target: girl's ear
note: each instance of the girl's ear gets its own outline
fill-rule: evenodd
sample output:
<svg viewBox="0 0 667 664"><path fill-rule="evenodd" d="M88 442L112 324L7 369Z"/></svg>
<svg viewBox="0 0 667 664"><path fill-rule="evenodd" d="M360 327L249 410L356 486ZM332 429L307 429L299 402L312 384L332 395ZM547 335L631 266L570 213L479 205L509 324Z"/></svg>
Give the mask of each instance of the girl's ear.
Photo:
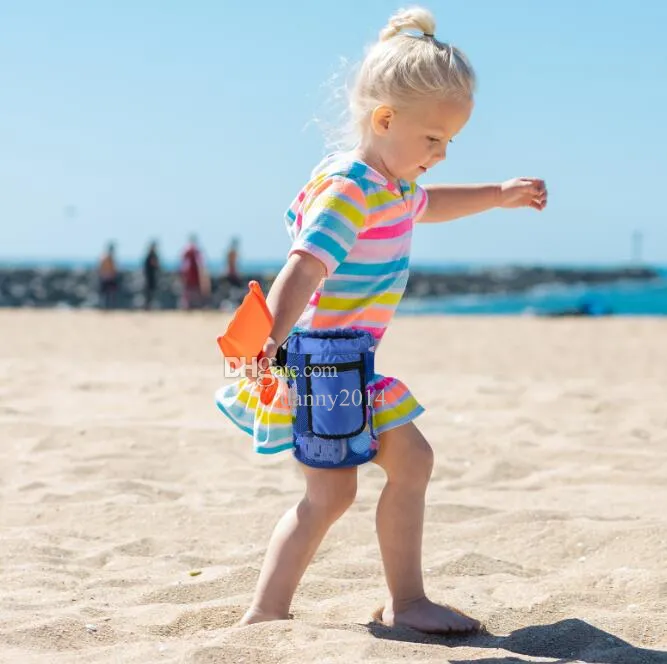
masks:
<svg viewBox="0 0 667 664"><path fill-rule="evenodd" d="M378 135L383 135L387 133L395 116L395 112L392 108L382 105L377 107L372 111L371 118L371 126L374 133Z"/></svg>

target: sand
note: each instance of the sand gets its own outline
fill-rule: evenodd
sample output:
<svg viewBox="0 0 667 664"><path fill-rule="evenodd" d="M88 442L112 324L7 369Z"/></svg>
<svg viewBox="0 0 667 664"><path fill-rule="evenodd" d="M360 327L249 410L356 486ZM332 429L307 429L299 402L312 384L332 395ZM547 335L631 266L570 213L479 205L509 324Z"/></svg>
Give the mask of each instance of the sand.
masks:
<svg viewBox="0 0 667 664"><path fill-rule="evenodd" d="M433 598L454 604L485 621L490 634L465 638L425 637L408 630L391 631L371 623L372 612L384 600L385 590L374 529L374 508L383 478L376 466L362 467L357 503L330 531L296 595L293 620L240 628L232 627L250 600L270 531L282 511L299 498L302 484L295 463L285 454L267 458L252 453L249 439L217 412L213 392L225 380L215 338L227 320L222 314L50 312L0 311L0 662L74 664L351 662L616 663L667 662L667 320L634 319L582 320L403 318L395 321L378 354L378 370L402 377L428 410L418 422L436 450L436 466L428 495L424 560L427 589Z"/></svg>

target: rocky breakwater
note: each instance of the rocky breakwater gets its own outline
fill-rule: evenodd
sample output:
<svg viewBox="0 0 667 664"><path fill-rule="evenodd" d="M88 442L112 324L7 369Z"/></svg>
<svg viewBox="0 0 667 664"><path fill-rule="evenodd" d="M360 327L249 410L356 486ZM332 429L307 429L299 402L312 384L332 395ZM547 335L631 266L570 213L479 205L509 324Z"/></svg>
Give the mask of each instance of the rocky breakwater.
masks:
<svg viewBox="0 0 667 664"><path fill-rule="evenodd" d="M525 292L534 287L549 284L602 284L623 281L646 281L660 278L658 272L650 268L591 269L559 269L544 267L503 267L461 272L441 273L413 269L406 290L406 298L442 297L450 295ZM0 307L50 307L91 308L98 307L100 302L97 274L92 269L36 268L0 268ZM121 309L140 309L144 307L143 276L139 271L125 271L121 274L114 307ZM154 309L175 309L179 307L181 290L177 272L166 272L161 275L154 301ZM247 291L245 285L241 288L235 287L224 278L213 278L209 307L214 308L235 306ZM243 276L243 284L252 279L256 279L267 293L275 274L248 274Z"/></svg>

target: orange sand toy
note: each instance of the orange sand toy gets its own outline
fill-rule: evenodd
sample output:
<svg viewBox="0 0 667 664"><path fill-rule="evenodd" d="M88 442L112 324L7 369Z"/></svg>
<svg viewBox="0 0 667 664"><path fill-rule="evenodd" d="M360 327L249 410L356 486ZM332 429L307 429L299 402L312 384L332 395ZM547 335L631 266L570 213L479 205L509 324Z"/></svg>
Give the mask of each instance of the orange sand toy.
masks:
<svg viewBox="0 0 667 664"><path fill-rule="evenodd" d="M234 314L225 333L217 338L218 344L226 360L231 368L237 370L255 358L259 359L262 354L262 349L273 327L273 317L269 310L261 288L257 281L250 281L249 286L249 292L244 299ZM277 387L277 381L269 371L264 371L259 375L258 383L261 389L260 394L260 400L265 404L271 403Z"/></svg>

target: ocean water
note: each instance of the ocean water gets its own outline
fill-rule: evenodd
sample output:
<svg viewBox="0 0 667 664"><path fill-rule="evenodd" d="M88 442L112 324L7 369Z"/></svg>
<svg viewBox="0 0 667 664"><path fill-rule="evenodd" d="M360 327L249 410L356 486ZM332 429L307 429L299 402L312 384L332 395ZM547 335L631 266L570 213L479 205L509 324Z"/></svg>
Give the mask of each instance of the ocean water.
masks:
<svg viewBox="0 0 667 664"><path fill-rule="evenodd" d="M554 284L542 285L522 293L480 294L416 299L404 298L397 311L398 315L442 314L455 315L558 315L584 307L593 315L611 314L619 316L667 316L667 266L651 266L659 272L662 278L652 282L638 281L617 282L605 285L568 285ZM433 264L413 263L412 270L443 273L464 273L497 266L486 266L464 263ZM550 268L571 268L593 270L611 269L619 266L603 265L568 265L548 264ZM280 264L257 264L253 267L259 271L266 269L278 272Z"/></svg>
<svg viewBox="0 0 667 664"><path fill-rule="evenodd" d="M667 271L662 279L654 282L622 282L608 285L588 286L564 286L556 284L540 286L526 292L486 295L471 295L413 300L403 300L398 310L397 315L443 314L454 315L556 315L584 307L593 315L612 314L618 316L667 316Z"/></svg>

